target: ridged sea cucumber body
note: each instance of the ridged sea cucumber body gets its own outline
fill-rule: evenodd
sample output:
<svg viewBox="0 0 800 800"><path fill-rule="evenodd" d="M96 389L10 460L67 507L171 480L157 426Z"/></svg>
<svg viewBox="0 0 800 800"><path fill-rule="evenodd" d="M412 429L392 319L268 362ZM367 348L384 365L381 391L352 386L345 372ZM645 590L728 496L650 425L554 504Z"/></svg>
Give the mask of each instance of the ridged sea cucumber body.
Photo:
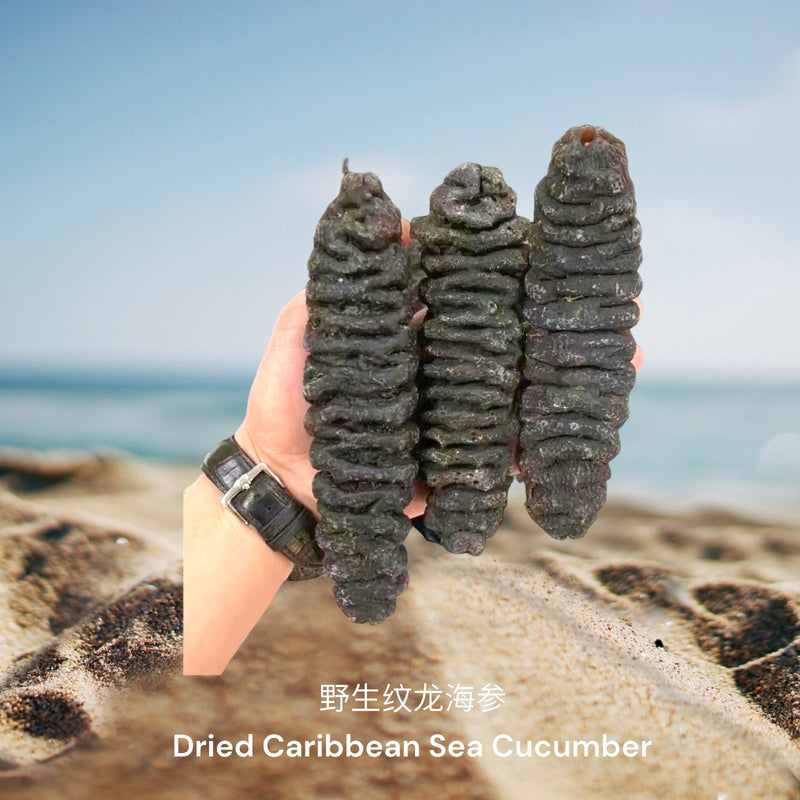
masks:
<svg viewBox="0 0 800 800"><path fill-rule="evenodd" d="M413 246L425 275L420 284L420 298L428 306L421 337L420 394L421 443L419 450L421 475L430 489L424 521L428 537L452 552L478 554L501 522L507 498L511 460L509 442L518 430L514 409L521 354L521 327L516 308L522 292L522 277L527 266L525 239L530 222L516 215L516 197L498 169L467 162L452 171L431 195L430 215L411 220Z"/></svg>
<svg viewBox="0 0 800 800"><path fill-rule="evenodd" d="M419 436L414 416L418 397L415 384L418 363L415 333L411 327L411 305L407 256L401 242L401 216L374 174L345 172L338 197L326 209L317 227L306 295L309 316L305 340L308 353L304 376L304 394L310 404L305 425L312 437L311 462L319 470L312 485L321 516L315 536L324 553L324 569L335 580L334 595L345 614L354 622L380 622L394 612L396 596L407 587L406 553L403 543L411 524L402 511L411 499L418 466L413 454Z"/></svg>
<svg viewBox="0 0 800 800"><path fill-rule="evenodd" d="M631 362L636 346L629 329L638 321L639 309L634 299L640 293L641 233L624 144L602 128L586 125L572 128L555 144L548 173L536 188L534 218L531 230L530 268L525 279L526 299L522 316L528 326L525 345L524 387L520 407L521 472L527 488L527 507L531 517L556 539L583 536L605 501L610 460L619 452L618 429L628 417L628 397L636 377Z"/></svg>

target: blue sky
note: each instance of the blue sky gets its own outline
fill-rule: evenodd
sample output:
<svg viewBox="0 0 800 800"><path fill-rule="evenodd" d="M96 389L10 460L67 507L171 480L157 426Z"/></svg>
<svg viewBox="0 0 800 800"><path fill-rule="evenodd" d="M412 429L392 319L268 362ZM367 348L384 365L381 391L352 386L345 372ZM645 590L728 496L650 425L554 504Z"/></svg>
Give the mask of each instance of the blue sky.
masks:
<svg viewBox="0 0 800 800"><path fill-rule="evenodd" d="M545 172L552 144L568 127L586 122L602 125L626 142L643 227L645 316L635 332L652 376L800 377L800 223L798 136L800 132L800 3L666 3L630 2L522 3L412 2L399 6L378 3L0 2L0 261L2 272L0 366L169 370L255 369L280 307L302 286L317 219L338 190L341 158L349 155L351 169L376 171L406 218L426 213L429 193L453 167L467 160L500 167L519 195L518 212L530 217L534 186Z"/></svg>

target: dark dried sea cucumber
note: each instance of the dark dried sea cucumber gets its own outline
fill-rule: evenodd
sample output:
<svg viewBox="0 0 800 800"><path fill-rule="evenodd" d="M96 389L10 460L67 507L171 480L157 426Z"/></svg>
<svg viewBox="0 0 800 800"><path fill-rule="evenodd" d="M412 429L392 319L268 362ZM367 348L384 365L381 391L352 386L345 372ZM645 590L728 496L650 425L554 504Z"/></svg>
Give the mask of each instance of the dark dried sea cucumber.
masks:
<svg viewBox="0 0 800 800"><path fill-rule="evenodd" d="M354 622L380 622L394 612L396 596L407 587L406 553L402 543L411 525L402 512L412 497L417 464L413 454L419 431L413 419L416 408L417 341L412 327L408 259L401 242L401 216L373 173L349 173L345 164L340 193L325 211L317 227L306 295L309 315L306 337L307 359L304 376L304 395L311 405L306 416L306 428L313 437L310 460L319 471L312 486L322 516L315 535L324 553L324 569L335 580L334 595L345 614Z"/></svg>
<svg viewBox="0 0 800 800"><path fill-rule="evenodd" d="M639 309L634 300L642 288L637 270L641 262L641 228L635 216L636 205L624 144L602 128L585 125L572 128L555 144L547 176L537 185L531 237L530 267L525 280L524 320L529 324L525 348L525 385L520 406L521 471L527 487L527 507L531 517L555 538L578 538L586 532L604 503L610 470L608 463L619 451L618 429L628 417L628 396L636 378L631 362L636 346L629 329L638 321Z"/></svg>
<svg viewBox="0 0 800 800"><path fill-rule="evenodd" d="M516 197L498 169L467 162L452 171L431 195L430 214L410 222L414 246L426 277L420 282L420 296L428 308L423 328L420 376L420 415L421 421L420 472L430 489L424 521L427 536L452 552L479 554L502 520L510 478L511 455L508 444L517 431L514 407L521 353L521 328L516 309L522 291L521 280L528 263L524 242L530 222L516 215Z"/></svg>

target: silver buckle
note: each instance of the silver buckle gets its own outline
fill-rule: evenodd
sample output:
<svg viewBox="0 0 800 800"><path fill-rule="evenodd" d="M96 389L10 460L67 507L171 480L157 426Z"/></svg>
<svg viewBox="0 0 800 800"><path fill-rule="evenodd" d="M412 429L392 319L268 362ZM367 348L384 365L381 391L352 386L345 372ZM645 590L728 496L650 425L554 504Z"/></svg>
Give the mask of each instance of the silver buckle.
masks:
<svg viewBox="0 0 800 800"><path fill-rule="evenodd" d="M238 511L231 505L231 501L240 493L248 490L251 486L256 477L260 474L265 473L274 479L281 487L285 489L285 485L277 475L264 463L258 463L247 472L240 476L225 493L221 499L221 504L232 512L243 521L247 523Z"/></svg>

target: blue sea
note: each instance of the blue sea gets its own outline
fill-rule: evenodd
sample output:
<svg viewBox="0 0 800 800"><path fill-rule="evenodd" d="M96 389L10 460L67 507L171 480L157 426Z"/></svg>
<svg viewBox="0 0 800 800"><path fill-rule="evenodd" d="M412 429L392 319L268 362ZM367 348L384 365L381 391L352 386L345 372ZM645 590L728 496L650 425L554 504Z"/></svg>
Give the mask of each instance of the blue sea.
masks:
<svg viewBox="0 0 800 800"><path fill-rule="evenodd" d="M631 396L631 416L621 431L622 451L612 463L609 497L649 501L666 507L710 505L744 511L756 511L790 519L800 518L800 384L739 385L732 383L660 381L641 377ZM19 373L0 377L0 445L41 449L114 450L164 462L199 464L208 449L236 429L245 411L251 376L159 376L92 374L48 375Z"/></svg>

